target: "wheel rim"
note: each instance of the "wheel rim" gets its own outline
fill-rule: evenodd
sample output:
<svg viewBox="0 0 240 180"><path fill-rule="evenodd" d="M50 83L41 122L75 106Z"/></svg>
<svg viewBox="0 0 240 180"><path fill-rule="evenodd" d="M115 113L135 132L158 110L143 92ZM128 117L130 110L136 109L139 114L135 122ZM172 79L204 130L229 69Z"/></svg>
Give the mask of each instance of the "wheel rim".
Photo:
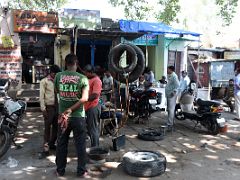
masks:
<svg viewBox="0 0 240 180"><path fill-rule="evenodd" d="M150 152L133 152L135 153L130 152L126 154L126 156L129 155L131 156L133 160L138 161L147 162L156 160L158 157L158 155L154 153Z"/></svg>

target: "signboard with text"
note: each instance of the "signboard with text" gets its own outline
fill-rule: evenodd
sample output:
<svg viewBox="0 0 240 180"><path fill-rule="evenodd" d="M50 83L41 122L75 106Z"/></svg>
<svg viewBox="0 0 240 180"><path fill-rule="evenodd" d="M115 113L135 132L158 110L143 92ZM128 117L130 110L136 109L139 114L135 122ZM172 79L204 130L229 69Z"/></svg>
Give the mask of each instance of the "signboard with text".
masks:
<svg viewBox="0 0 240 180"><path fill-rule="evenodd" d="M62 28L72 28L76 26L80 29L86 29L90 30L99 29L101 28L101 24L100 11L98 10L90 10L72 9L62 9L64 10L60 13L59 14L59 27Z"/></svg>
<svg viewBox="0 0 240 180"><path fill-rule="evenodd" d="M13 85L16 86L20 84L21 83L22 75L22 67L21 54L20 47L8 48L3 48L1 45L0 47L0 79L10 79Z"/></svg>
<svg viewBox="0 0 240 180"><path fill-rule="evenodd" d="M14 28L14 32L33 32L48 33L53 34L57 33L58 23L58 17L57 13L51 12L45 12L26 10L13 10L13 18Z"/></svg>
<svg viewBox="0 0 240 180"><path fill-rule="evenodd" d="M145 45L152 46L157 46L158 44L158 36L156 35L144 35L132 41L125 40L125 39L121 41L127 42L134 43L132 44L138 45L142 45L147 46Z"/></svg>

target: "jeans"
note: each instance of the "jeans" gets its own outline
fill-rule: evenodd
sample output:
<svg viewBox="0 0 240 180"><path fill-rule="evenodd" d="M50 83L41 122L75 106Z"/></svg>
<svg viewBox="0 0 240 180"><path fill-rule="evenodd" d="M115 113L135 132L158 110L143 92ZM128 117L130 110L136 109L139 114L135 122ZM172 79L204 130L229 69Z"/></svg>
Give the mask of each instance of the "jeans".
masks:
<svg viewBox="0 0 240 180"><path fill-rule="evenodd" d="M169 126L173 126L174 122L175 108L176 104L177 94L175 94L175 95L171 97L167 97L167 109L168 113L167 124Z"/></svg>
<svg viewBox="0 0 240 180"><path fill-rule="evenodd" d="M68 126L64 133L61 132L61 129L59 125L59 127L57 145L56 154L56 158L57 172L62 175L65 173L66 164L67 162L68 144L70 132L73 130L73 135L78 159L77 174L80 175L84 174L86 170L86 122L85 118L79 117L70 117L69 119Z"/></svg>
<svg viewBox="0 0 240 180"><path fill-rule="evenodd" d="M86 119L88 134L90 137L91 143L91 147L98 146L99 146L99 137L100 133L99 130L99 123L101 111L101 109L100 105L98 105L96 106L91 108L86 111L87 118Z"/></svg>

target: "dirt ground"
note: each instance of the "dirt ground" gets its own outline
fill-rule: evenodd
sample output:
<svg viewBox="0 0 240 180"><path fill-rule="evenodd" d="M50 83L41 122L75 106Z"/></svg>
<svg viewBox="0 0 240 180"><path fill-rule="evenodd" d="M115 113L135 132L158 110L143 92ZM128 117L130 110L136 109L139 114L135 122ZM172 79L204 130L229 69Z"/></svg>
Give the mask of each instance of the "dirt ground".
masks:
<svg viewBox="0 0 240 180"><path fill-rule="evenodd" d="M105 178L109 180L136 179L186 180L223 180L227 179L236 180L240 180L240 142L237 140L240 136L240 122L232 120L235 116L231 113L225 112L222 116L226 118L228 122L228 132L224 134L220 134L216 136L208 135L205 129L196 128L194 131L192 122L188 121L176 121L176 130L172 133L167 133L164 139L160 141L144 141L137 138L137 132L148 125L136 124L130 121L121 131L126 135L126 144L125 148L119 151L111 151L106 163L105 164L112 169L111 174ZM56 179L54 174L55 166L54 162L55 160L54 151L47 159L41 160L38 159L38 153L41 149L43 138L43 119L40 112L27 112L20 126L17 139L17 143L21 144L24 148L18 149L12 146L4 160L0 162L0 180L4 180L23 179L27 180L38 179ZM165 173L159 176L152 178L139 178L130 176L125 173L121 166L121 159L123 154L131 150L152 150L160 152L166 156L167 160L167 169ZM76 167L76 162L75 151L72 138L69 144L69 150L68 163L65 176L58 179L76 179L75 173ZM154 127L159 127L163 124L166 117L165 112L157 112L152 115L149 126ZM111 137L105 136L101 136L101 145L111 147L112 145ZM17 161L17 166L9 168L9 156ZM89 169L92 165L88 163ZM99 179L97 178L89 178L92 179Z"/></svg>

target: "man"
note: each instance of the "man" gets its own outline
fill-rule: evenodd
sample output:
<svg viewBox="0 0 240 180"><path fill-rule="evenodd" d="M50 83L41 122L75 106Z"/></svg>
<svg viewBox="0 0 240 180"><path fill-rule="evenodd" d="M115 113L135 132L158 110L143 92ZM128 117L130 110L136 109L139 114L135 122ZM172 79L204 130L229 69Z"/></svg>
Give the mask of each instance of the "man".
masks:
<svg viewBox="0 0 240 180"><path fill-rule="evenodd" d="M168 78L168 82L165 88L165 93L167 100L167 107L168 115L167 122L168 130L172 130L174 121L174 114L176 103L177 96L179 85L179 81L177 76L175 72L174 73L175 69L174 66L168 66L167 70Z"/></svg>
<svg viewBox="0 0 240 180"><path fill-rule="evenodd" d="M54 65L50 67L50 72L48 76L44 78L40 81L40 107L43 114L44 120L44 145L43 150L44 151L39 154L39 159L40 159L44 158L49 155L49 149L55 150L56 149L55 142L57 138L57 120L58 116L57 101L54 91L54 82L55 74L59 72L60 72L60 68L56 65Z"/></svg>
<svg viewBox="0 0 240 180"><path fill-rule="evenodd" d="M55 78L55 89L59 96L59 114L63 117L58 119L63 121L59 125L59 130L57 143L56 156L56 166L57 164L56 175L58 176L62 176L65 174L65 170L67 161L68 143L70 132L73 130L74 141L77 153L78 161L77 172L77 176L84 177L87 175L86 172L86 128L85 113L83 104L88 100L88 93L89 89L88 80L85 76L77 72L77 56L73 54L68 54L65 59L65 64L67 69L63 72L57 74Z"/></svg>
<svg viewBox="0 0 240 180"><path fill-rule="evenodd" d="M180 80L179 91L179 95L181 95L183 91L187 89L190 83L190 78L188 76L186 71L182 71L181 74L182 76Z"/></svg>
<svg viewBox="0 0 240 180"><path fill-rule="evenodd" d="M106 100L109 101L110 101L112 88L113 88L113 77L112 77L110 72L108 71L107 70L104 74L102 82L103 88L104 92L105 90L106 96Z"/></svg>
<svg viewBox="0 0 240 180"><path fill-rule="evenodd" d="M240 120L240 71L239 67L236 71L236 75L234 81L234 93L235 103L236 115L237 117L233 119L236 120Z"/></svg>
<svg viewBox="0 0 240 180"><path fill-rule="evenodd" d="M235 80L231 79L229 81L228 87L226 87L224 96L223 100L230 108L231 112L235 111L234 110L234 81Z"/></svg>
<svg viewBox="0 0 240 180"><path fill-rule="evenodd" d="M150 88L153 84L154 80L155 82L154 74L150 68L148 67L146 67L145 70L144 74L145 80L145 88Z"/></svg>
<svg viewBox="0 0 240 180"><path fill-rule="evenodd" d="M86 102L84 106L86 111L87 118L86 118L88 134L89 134L91 142L91 147L98 146L99 146L99 120L101 111L101 107L99 104L99 98L101 93L102 87L102 83L100 79L94 72L94 70L93 66L89 65L86 65L83 70L85 75L88 77L89 81L89 95L88 102Z"/></svg>

